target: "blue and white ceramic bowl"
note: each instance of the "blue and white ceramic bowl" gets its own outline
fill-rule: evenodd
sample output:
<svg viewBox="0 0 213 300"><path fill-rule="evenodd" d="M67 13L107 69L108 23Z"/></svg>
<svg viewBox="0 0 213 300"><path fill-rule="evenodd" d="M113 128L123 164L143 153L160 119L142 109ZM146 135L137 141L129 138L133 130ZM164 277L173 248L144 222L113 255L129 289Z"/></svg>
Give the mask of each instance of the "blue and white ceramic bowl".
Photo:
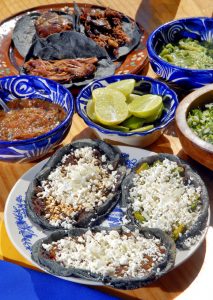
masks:
<svg viewBox="0 0 213 300"><path fill-rule="evenodd" d="M55 128L47 133L31 139L12 141L6 141L0 140L0 160L15 162L20 162L34 160L46 154L63 140L67 134L71 124L74 111L74 99L69 91L61 85L51 80L35 76L19 75L21 76L12 76L0 78L0 98L6 102L14 99L21 98L38 98L61 105L67 113L67 117Z"/></svg>
<svg viewBox="0 0 213 300"><path fill-rule="evenodd" d="M77 113L81 116L87 125L93 129L99 137L99 138L110 141L114 141L128 145L139 146L144 147L149 145L155 141L163 132L166 127L174 118L175 113L178 103L177 95L165 84L161 82L148 77L137 75L129 74L124 75L117 75L104 78L94 81L82 89L78 96L76 100ZM87 102L92 98L92 91L97 88L104 87L111 83L122 80L127 79L132 79L132 78L136 80L137 89L143 89L144 92L154 94L160 95L163 97L165 109L160 120L155 123L155 128L142 132L123 132L104 128L104 127L95 123L87 116L86 109Z"/></svg>
<svg viewBox="0 0 213 300"><path fill-rule="evenodd" d="M182 88L189 90L195 89L203 86L210 83L213 83L213 69L203 70L197 70L184 68L175 66L167 62L162 59L158 55L162 49L162 47L169 43L177 43L180 39L188 37L194 39L201 41L209 41L213 42L213 18L201 17L199 18L189 18L176 20L162 25L152 32L148 39L147 44L147 48L150 62L154 72L160 76L164 79Z"/></svg>

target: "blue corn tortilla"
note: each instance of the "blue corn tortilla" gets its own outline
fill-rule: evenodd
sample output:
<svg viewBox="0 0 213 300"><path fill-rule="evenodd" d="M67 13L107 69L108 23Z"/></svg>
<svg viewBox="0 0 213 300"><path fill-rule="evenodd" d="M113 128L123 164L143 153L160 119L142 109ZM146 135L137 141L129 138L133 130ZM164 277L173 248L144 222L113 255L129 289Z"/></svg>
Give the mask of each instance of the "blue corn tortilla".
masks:
<svg viewBox="0 0 213 300"><path fill-rule="evenodd" d="M118 278L110 276L103 276L103 274L93 273L89 272L89 271L77 268L66 268L57 262L50 259L45 255L42 249L42 243L50 243L58 240L67 236L75 237L80 236L85 233L88 229L77 228L66 231L64 230L51 233L49 236L39 240L33 245L32 250L32 259L41 267L54 275L68 277L72 276L84 279L96 281L101 282L105 285L120 289L128 290L133 289L139 288L147 285L153 282L173 268L175 260L176 254L176 249L174 241L167 235L160 230L156 229L143 228L132 225L125 226L132 232L138 229L141 235L148 239L155 237L160 239L162 245L164 245L166 249L166 255L165 259L161 263L157 263L152 271L147 275L143 277L129 278L128 277L122 278ZM91 229L92 232L100 232L105 229L108 232L112 230L117 230L121 234L126 231L122 227L118 227L112 229L100 227L96 227Z"/></svg>
<svg viewBox="0 0 213 300"><path fill-rule="evenodd" d="M41 13L37 12L32 12L32 13L24 15L17 21L13 31L12 38L13 43L15 47L23 58L26 56L33 42L37 37L36 31L34 23L37 18L42 15ZM73 16L64 12L60 11L56 11L52 10L51 12L54 12L65 17L70 20L74 28L74 21Z"/></svg>
<svg viewBox="0 0 213 300"><path fill-rule="evenodd" d="M39 185L41 181L46 179L52 170L54 170L57 165L60 164L62 157L66 154L70 153L70 149L78 149L86 146L94 148L100 151L101 153L106 155L108 164L113 166L115 170L117 170L120 175L120 178L117 184L115 193L109 193L108 198L102 205L95 208L88 212L83 212L76 216L73 226L76 227L83 227L94 226L98 224L106 218L106 217L116 205L120 198L120 186L126 172L126 168L122 159L121 160L120 152L117 148L106 143L100 140L83 139L74 142L58 150L48 161L41 170L35 177L30 184L26 194L26 208L27 214L31 221L40 227L45 230L58 230L64 228L60 226L56 227L51 225L45 218L35 212L35 209L33 203L33 199L36 195L35 188Z"/></svg>
<svg viewBox="0 0 213 300"><path fill-rule="evenodd" d="M46 38L36 39L32 46L30 48L24 60L27 61L31 58L41 58L45 60L53 60L82 58L96 57L99 59L108 58L107 52L93 41L89 38L84 35L84 34L73 31L64 31L66 32L56 33L51 35Z"/></svg>
<svg viewBox="0 0 213 300"><path fill-rule="evenodd" d="M184 168L184 179L187 183L190 177L191 184L197 187L201 186L201 198L202 208L199 216L197 221L193 225L190 229L187 229L185 233L184 233L177 239L176 244L177 248L182 249L188 249L184 242L189 238L194 237L202 233L206 226L208 217L209 201L208 193L205 184L201 178L187 163L174 155L161 153L156 155L155 155L144 158L141 158L128 176L126 176L122 183L122 189L121 206L127 209L127 217L131 223L136 224L143 226L139 221L137 221L133 215L133 211L131 207L131 203L129 199L129 191L133 185L133 179L135 176L135 172L143 163L147 163L151 166L156 160L162 161L166 158L172 161L174 161L180 166Z"/></svg>
<svg viewBox="0 0 213 300"><path fill-rule="evenodd" d="M94 74L88 78L76 80L71 82L66 82L67 85L72 86L73 84L77 86L85 85L92 81L92 80L107 76L113 75L115 71L115 66L109 57L105 49L99 46L92 40L84 35L84 34L72 31L67 31L65 32L57 33L51 35L45 39L35 39L34 43L31 46L25 58L25 62L33 58L40 58L44 60L52 60L69 59L84 58L97 57L98 59L97 68ZM24 67L20 72L25 74Z"/></svg>

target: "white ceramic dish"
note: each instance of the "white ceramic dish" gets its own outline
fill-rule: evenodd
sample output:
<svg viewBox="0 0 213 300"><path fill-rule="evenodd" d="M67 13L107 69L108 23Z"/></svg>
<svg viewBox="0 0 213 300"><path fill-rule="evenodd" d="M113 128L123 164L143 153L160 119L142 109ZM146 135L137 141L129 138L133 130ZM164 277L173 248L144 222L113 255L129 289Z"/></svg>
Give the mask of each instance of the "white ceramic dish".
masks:
<svg viewBox="0 0 213 300"><path fill-rule="evenodd" d="M4 218L7 232L15 248L30 262L40 268L31 258L31 250L32 244L42 237L46 236L45 232L44 232L29 220L26 214L25 203L25 194L31 181L40 170L47 160L43 160L28 171L19 179L11 191L8 197L5 208ZM139 158L149 156L154 154L154 153L143 149L124 146L119 146L124 156L128 168L133 167ZM175 267L179 266L193 254L204 240L209 225L210 217L210 211L207 225L205 229L195 245L194 245L188 250L181 251L177 249L177 254L175 263ZM119 206L117 206L104 222L104 225L112 227L121 224L123 213ZM73 277L60 277L66 280L83 284L92 285L103 285L102 283L95 281L91 281Z"/></svg>

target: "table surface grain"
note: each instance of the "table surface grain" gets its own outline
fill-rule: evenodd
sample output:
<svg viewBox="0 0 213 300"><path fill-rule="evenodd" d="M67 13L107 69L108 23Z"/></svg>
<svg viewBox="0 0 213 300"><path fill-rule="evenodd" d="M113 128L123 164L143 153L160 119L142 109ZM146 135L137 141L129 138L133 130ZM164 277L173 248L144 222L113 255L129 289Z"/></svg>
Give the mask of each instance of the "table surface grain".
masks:
<svg viewBox="0 0 213 300"><path fill-rule="evenodd" d="M118 296L123 299L159 300L182 299L213 299L213 286L212 282L213 274L213 231L211 222L206 238L198 250L186 262L151 285L143 288L131 291L122 291L109 288L98 288L107 293ZM127 0L84 0L82 1L78 0L79 3L88 3L111 7L124 13L138 21L149 34L158 26L166 22L183 17L202 16L212 16L213 8L213 0L207 0ZM189 158L182 150L181 146L175 132L174 124L171 124L164 135L147 149L151 151L173 153L189 161L190 165L196 169L206 183L209 193L211 207L213 200L213 176L212 172ZM36 163L32 163L16 164L0 162L0 221L3 221L3 213L6 200L9 193L15 183L20 177L24 173ZM42 0L0 0L0 21L23 10L46 4L59 3L64 1ZM32 267L14 248L10 242L5 230L4 223L0 222L0 259L11 261L27 266ZM66 144L75 139L96 136L76 114L74 117L71 129L63 144ZM156 77L149 66L143 74L153 77Z"/></svg>

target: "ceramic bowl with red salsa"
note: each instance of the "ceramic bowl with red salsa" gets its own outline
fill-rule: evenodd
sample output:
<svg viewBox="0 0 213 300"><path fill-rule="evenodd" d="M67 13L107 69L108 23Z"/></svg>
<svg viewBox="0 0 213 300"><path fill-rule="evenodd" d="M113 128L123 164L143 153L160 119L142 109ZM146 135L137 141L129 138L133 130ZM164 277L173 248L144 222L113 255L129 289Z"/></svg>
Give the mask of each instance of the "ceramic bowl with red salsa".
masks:
<svg viewBox="0 0 213 300"><path fill-rule="evenodd" d="M0 106L0 160L18 162L34 160L46 154L63 140L67 134L71 124L74 111L74 100L70 92L63 86L53 81L41 77L21 75L22 76L13 76L0 78L0 98L6 103L10 110L9 112L5 112Z"/></svg>

